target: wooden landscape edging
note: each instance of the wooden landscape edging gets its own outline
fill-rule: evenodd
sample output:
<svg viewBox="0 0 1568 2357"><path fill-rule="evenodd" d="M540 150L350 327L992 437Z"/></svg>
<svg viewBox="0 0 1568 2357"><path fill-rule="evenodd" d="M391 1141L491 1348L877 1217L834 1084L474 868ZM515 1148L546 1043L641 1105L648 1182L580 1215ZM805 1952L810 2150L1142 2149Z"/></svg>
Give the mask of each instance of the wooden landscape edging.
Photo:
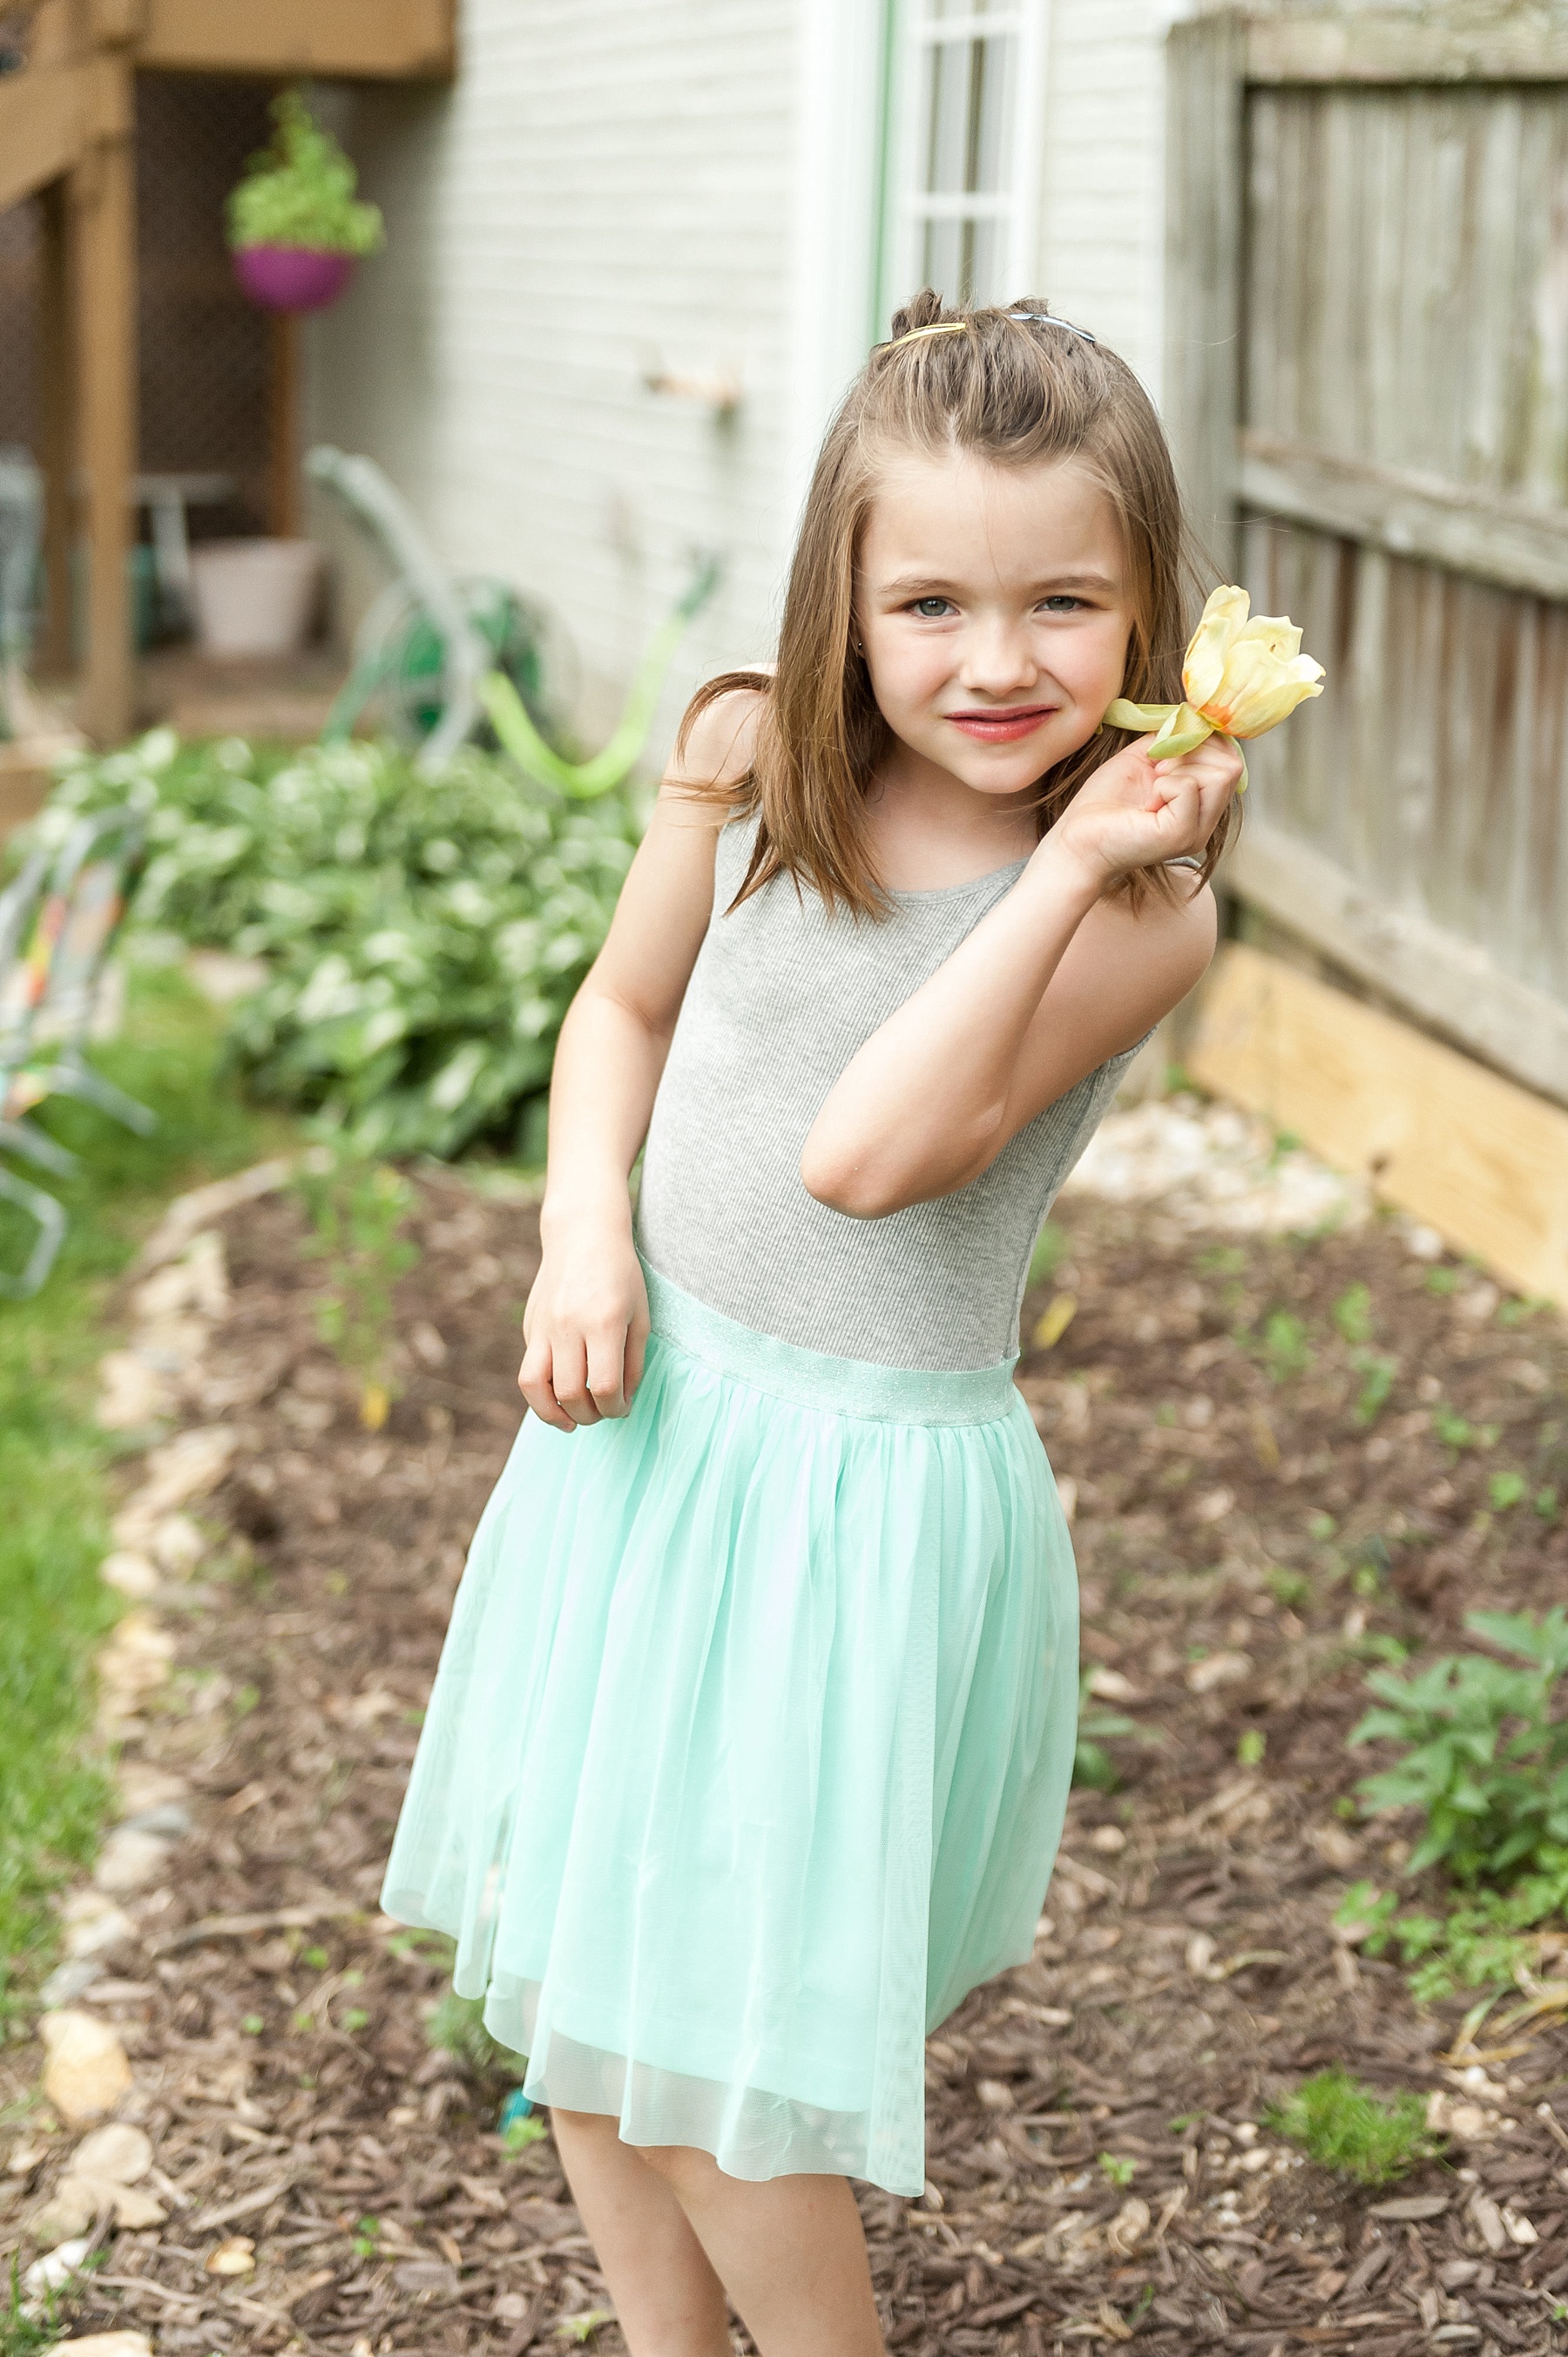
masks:
<svg viewBox="0 0 1568 2357"><path fill-rule="evenodd" d="M1311 943L1348 974L1400 1001L1461 1046L1533 1089L1568 1105L1568 1006L1509 974L1481 947L1415 913L1395 908L1314 846L1278 826L1251 815L1226 863L1225 880L1245 902Z"/></svg>
<svg viewBox="0 0 1568 2357"><path fill-rule="evenodd" d="M1431 1225L1453 1249L1473 1254L1517 1290L1568 1305L1568 1114L1388 1016L1251 946L1225 943L1200 993L1186 1066L1202 1086L1294 1133L1330 1164L1369 1176L1379 1197Z"/></svg>

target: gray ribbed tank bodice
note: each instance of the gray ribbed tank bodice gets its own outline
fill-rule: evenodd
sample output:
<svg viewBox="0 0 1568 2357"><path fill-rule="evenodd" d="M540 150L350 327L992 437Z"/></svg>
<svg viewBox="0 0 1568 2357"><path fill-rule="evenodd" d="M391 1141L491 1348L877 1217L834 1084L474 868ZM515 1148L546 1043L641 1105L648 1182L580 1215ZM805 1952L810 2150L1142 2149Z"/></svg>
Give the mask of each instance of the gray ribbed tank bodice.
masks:
<svg viewBox="0 0 1568 2357"><path fill-rule="evenodd" d="M875 1220L852 1217L820 1204L802 1186L799 1165L807 1134L834 1082L866 1039L915 992L1022 874L1022 861L955 888L894 895L891 913L878 920L827 912L812 890L779 877L727 914L750 859L752 823L734 822L718 837L714 913L690 981L650 1119L637 1217L638 1243L649 1265L682 1289L746 1327L824 1353L917 1369L989 1366L1016 1352L1018 1313L1034 1239L1057 1190L1092 1135L1134 1049L1101 1066L1016 1135L984 1173L959 1191Z"/></svg>

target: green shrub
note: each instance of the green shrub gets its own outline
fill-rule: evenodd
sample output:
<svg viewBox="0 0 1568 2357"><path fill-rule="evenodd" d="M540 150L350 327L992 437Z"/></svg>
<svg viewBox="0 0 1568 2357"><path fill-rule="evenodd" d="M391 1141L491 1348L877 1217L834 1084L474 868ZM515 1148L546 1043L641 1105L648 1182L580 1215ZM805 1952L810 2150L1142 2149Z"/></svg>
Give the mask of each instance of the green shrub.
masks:
<svg viewBox="0 0 1568 2357"><path fill-rule="evenodd" d="M267 752L233 739L186 748L162 729L121 752L71 763L37 831L55 840L76 813L131 798L147 813L151 852L134 910L137 923L266 961L268 980L232 1013L229 1047L259 1095L325 1115L357 1155L453 1154L483 1137L532 1160L542 1160L542 1113L556 1036L566 1006L602 942L639 834L631 806L619 793L580 805L523 778L505 760L469 749L431 779L390 747L362 743Z"/></svg>
<svg viewBox="0 0 1568 2357"><path fill-rule="evenodd" d="M1444 1657L1412 1677L1379 1671L1366 1681L1381 1706L1368 1712L1348 1738L1352 1746L1386 1739L1402 1746L1403 1757L1357 1786L1368 1814L1414 1808L1425 1816L1425 1831L1408 1864L1411 1874L1440 1865L1460 1884L1498 1883L1530 1869L1550 1870L1558 1854L1568 1850L1568 1717L1553 1715L1568 1658L1568 1609L1560 1605L1545 1615L1477 1613L1467 1616L1466 1627L1521 1664L1517 1667L1478 1653Z"/></svg>
<svg viewBox="0 0 1568 2357"><path fill-rule="evenodd" d="M1402 2176L1434 2149L1434 2141L1424 2126L1425 2106L1421 2095L1404 2091L1387 2102L1338 2069L1328 2069L1303 2082L1283 2104L1270 2107L1263 2115L1265 2125L1302 2147L1321 2165L1364 2186L1376 2187Z"/></svg>
<svg viewBox="0 0 1568 2357"><path fill-rule="evenodd" d="M287 90L274 101L271 111L275 128L270 145L249 160L245 177L229 196L227 210L230 244L236 249L265 244L329 251L361 256L376 251L383 242L383 219L377 207L356 199L357 173L337 141L317 124L300 92Z"/></svg>

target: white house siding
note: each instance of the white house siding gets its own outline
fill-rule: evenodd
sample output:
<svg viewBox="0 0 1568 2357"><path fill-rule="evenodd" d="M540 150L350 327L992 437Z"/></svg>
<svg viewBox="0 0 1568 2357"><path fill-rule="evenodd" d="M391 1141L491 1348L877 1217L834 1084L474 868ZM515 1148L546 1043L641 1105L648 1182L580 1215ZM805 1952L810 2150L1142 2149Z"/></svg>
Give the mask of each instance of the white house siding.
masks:
<svg viewBox="0 0 1568 2357"><path fill-rule="evenodd" d="M1155 0L1050 0L1036 287L1062 315L1090 328L1119 350L1158 398L1163 330L1164 38L1171 11Z"/></svg>
<svg viewBox="0 0 1568 2357"><path fill-rule="evenodd" d="M409 497L455 570L501 575L546 601L565 625L584 661L584 725L602 727L647 637L679 592L698 544L723 554L725 581L688 640L669 700L674 707L696 677L768 653L793 493L786 479L798 117L800 0L469 0L461 21L462 75L449 92L357 92L335 118L388 222L388 244L338 310L312 323L307 371L310 435L376 456ZM646 372L735 371L745 396L733 417L646 389ZM349 564L349 606L361 602L366 575Z"/></svg>

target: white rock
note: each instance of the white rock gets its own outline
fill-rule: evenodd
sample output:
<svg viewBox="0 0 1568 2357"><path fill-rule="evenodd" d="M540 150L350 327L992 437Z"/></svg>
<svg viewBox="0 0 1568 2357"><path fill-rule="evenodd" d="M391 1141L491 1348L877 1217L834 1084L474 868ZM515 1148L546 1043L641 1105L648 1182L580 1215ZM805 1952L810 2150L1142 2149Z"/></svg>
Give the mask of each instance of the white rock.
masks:
<svg viewBox="0 0 1568 2357"><path fill-rule="evenodd" d="M132 1294L133 1311L144 1326L193 1315L199 1320L209 1321L222 1317L228 1308L229 1289L221 1240L216 1232L209 1228L196 1234L178 1259L166 1264L140 1284Z"/></svg>
<svg viewBox="0 0 1568 2357"><path fill-rule="evenodd" d="M209 1551L208 1543L197 1523L188 1515L176 1512L161 1517L149 1533L149 1551L161 1570L173 1579L188 1577Z"/></svg>
<svg viewBox="0 0 1568 2357"><path fill-rule="evenodd" d="M99 1889L113 1896L123 1896L149 1887L164 1876L173 1845L156 1833L122 1825L110 1834L104 1843L93 1867L93 1880Z"/></svg>
<svg viewBox="0 0 1568 2357"><path fill-rule="evenodd" d="M70 2352L70 2357L153 2357L153 2345L147 2335L133 2330L118 2330L107 2332L91 2335L55 2344L55 2350ZM52 2350L46 2357L55 2357Z"/></svg>
<svg viewBox="0 0 1568 2357"><path fill-rule="evenodd" d="M145 1611L131 1611L117 1623L109 1641L97 1656L96 1670L100 1685L118 1701L133 1705L164 1683L176 1652L176 1640Z"/></svg>
<svg viewBox="0 0 1568 2357"><path fill-rule="evenodd" d="M153 2146L145 2131L126 2122L114 2122L86 2136L71 2157L70 2167L71 2174L104 2179L125 2187L138 2183L152 2165Z"/></svg>
<svg viewBox="0 0 1568 2357"><path fill-rule="evenodd" d="M96 1422L106 1431L136 1430L171 1413L175 1397L166 1378L133 1350L118 1350L106 1353L98 1365L102 1387L95 1411Z"/></svg>
<svg viewBox="0 0 1568 2357"><path fill-rule="evenodd" d="M109 1586L134 1599L145 1599L155 1593L162 1583L157 1568L147 1556L134 1550L117 1548L106 1555L100 1566L100 1577Z"/></svg>
<svg viewBox="0 0 1568 2357"><path fill-rule="evenodd" d="M242 1203L257 1199L284 1186L294 1173L291 1159L278 1158L261 1163L249 1170L192 1191L171 1203L139 1256L138 1266L148 1272L179 1257L196 1234Z"/></svg>
<svg viewBox="0 0 1568 2357"><path fill-rule="evenodd" d="M82 1959L96 1958L134 1933L134 1927L131 1918L124 1910L106 1900L102 1910L98 1915L77 1921L66 1931L65 1944L68 1955Z"/></svg>
<svg viewBox="0 0 1568 2357"><path fill-rule="evenodd" d="M123 1816L140 1816L147 1812L188 1800L190 1789L185 1778L145 1761L121 1760L115 1774L120 1812Z"/></svg>
<svg viewBox="0 0 1568 2357"><path fill-rule="evenodd" d="M1187 1673L1186 1682L1190 1691L1197 1695L1204 1695L1223 1684L1239 1682L1251 1674L1253 1665L1249 1656L1240 1652L1219 1652L1193 1663Z"/></svg>
<svg viewBox="0 0 1568 2357"><path fill-rule="evenodd" d="M221 1480L239 1437L231 1426L197 1426L183 1432L148 1453L146 1480L128 1503L126 1512L150 1527L170 1512L209 1493Z"/></svg>
<svg viewBox="0 0 1568 2357"><path fill-rule="evenodd" d="M132 2073L122 2040L112 2026L83 2011L68 2008L45 2012L37 2025L48 2053L42 2082L44 2093L70 2126L82 2125L111 2112L132 2085Z"/></svg>
<svg viewBox="0 0 1568 2357"><path fill-rule="evenodd" d="M23 2295L35 2299L62 2287L79 2268L89 2249L89 2239L84 2236L65 2241L38 2260L27 2269L22 2278Z"/></svg>

